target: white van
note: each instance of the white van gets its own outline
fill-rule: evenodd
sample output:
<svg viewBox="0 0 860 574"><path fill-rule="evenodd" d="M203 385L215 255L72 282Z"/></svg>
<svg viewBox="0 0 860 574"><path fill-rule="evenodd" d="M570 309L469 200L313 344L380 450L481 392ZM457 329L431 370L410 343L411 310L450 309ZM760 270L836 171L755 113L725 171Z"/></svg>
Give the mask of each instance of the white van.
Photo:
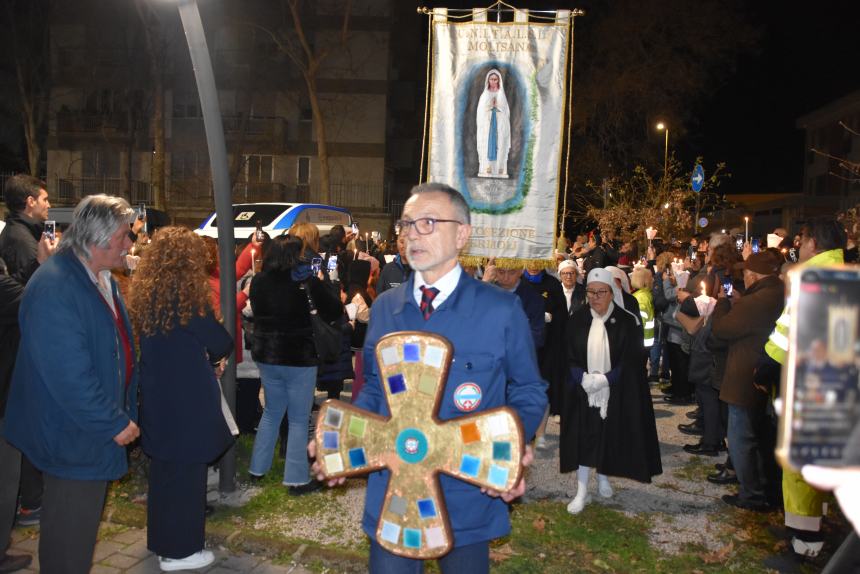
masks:
<svg viewBox="0 0 860 574"><path fill-rule="evenodd" d="M295 223L307 222L315 224L319 229L321 235L328 233L333 226L340 225L348 229L353 221L349 211L343 208L319 204L297 203L250 203L246 204L233 204L234 238L239 241L247 240L255 230L259 221L262 228L271 238L283 234ZM200 235L214 238L218 237L216 214L212 213L195 232Z"/></svg>

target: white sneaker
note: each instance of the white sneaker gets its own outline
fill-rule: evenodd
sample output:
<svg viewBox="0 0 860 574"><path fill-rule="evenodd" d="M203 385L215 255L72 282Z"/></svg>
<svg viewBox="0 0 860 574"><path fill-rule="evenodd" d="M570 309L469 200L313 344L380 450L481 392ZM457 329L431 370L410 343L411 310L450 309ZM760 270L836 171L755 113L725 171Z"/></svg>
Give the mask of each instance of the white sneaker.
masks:
<svg viewBox="0 0 860 574"><path fill-rule="evenodd" d="M607 499L612 497L614 493L613 489L610 484L608 480L598 480L598 492L600 496Z"/></svg>
<svg viewBox="0 0 860 574"><path fill-rule="evenodd" d="M540 436L536 438L535 443L535 447L538 449L542 450L546 448L547 446L546 440L544 436Z"/></svg>
<svg viewBox="0 0 860 574"><path fill-rule="evenodd" d="M158 560L161 571L170 571L187 570L201 568L210 565L215 559L214 554L210 551L205 549L181 559L175 559L159 557Z"/></svg>
<svg viewBox="0 0 860 574"><path fill-rule="evenodd" d="M567 511L572 514L575 515L581 512L587 504L591 501L591 495L587 495L583 497L576 497L569 503L567 507Z"/></svg>

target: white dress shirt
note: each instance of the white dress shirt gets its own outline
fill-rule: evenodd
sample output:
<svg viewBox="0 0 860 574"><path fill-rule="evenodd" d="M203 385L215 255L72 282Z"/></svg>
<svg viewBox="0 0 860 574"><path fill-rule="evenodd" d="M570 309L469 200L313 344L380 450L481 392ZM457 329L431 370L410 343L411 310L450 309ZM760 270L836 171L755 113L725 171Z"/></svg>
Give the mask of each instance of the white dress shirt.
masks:
<svg viewBox="0 0 860 574"><path fill-rule="evenodd" d="M434 287L439 290L432 303L433 309L438 310L441 305L453 292L458 284L463 271L461 267L458 263L453 269L444 275L434 284L426 284L420 271L414 269L414 282L413 295L416 302L420 307L422 296L421 286Z"/></svg>

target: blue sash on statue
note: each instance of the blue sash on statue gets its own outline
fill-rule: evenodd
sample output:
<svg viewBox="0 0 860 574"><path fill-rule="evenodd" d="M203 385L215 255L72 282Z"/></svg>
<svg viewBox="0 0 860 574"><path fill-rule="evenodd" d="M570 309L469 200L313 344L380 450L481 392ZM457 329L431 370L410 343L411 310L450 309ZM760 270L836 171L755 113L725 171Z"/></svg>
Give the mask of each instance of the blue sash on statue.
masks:
<svg viewBox="0 0 860 574"><path fill-rule="evenodd" d="M495 107L491 109L491 120L489 130L488 142L487 159L490 161L496 161L498 156L497 154L498 142L497 111Z"/></svg>

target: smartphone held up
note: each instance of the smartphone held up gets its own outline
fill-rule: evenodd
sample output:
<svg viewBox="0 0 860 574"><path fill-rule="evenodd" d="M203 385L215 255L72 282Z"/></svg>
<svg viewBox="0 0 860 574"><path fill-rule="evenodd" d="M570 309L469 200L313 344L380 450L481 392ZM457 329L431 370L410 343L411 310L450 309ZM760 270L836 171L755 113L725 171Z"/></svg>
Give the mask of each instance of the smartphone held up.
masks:
<svg viewBox="0 0 860 574"><path fill-rule="evenodd" d="M780 419L776 456L783 466L797 470L808 464L840 466L846 441L860 420L860 309L860 267L841 266L828 268L802 268L789 272L790 293L788 310L790 318L787 359L782 371L783 412Z"/></svg>
<svg viewBox="0 0 860 574"><path fill-rule="evenodd" d="M44 223L44 229L43 231L44 235L48 237L52 243L56 240L56 222L53 220L46 220Z"/></svg>

